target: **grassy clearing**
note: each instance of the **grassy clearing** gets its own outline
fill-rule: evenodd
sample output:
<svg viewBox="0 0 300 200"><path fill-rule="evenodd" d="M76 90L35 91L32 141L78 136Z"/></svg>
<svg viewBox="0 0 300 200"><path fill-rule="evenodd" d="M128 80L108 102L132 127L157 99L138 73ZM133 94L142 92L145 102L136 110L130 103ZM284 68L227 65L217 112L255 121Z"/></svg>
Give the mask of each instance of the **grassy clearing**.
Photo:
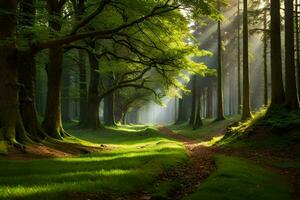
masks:
<svg viewBox="0 0 300 200"><path fill-rule="evenodd" d="M214 136L219 135L220 132L230 124L236 121L238 121L240 116L231 116L226 119L227 120L219 121L215 122L214 119L203 119L204 126L197 130L193 130L187 123L179 125L172 125L168 127L176 133L183 135L190 138L195 139L202 142L204 141L211 140Z"/></svg>
<svg viewBox="0 0 300 200"><path fill-rule="evenodd" d="M197 200L201 199L220 200L230 199L231 200L241 200L245 199L250 200L266 200L264 199L281 200L283 199L287 200L292 199L292 194L293 190L290 184L280 176L270 171L260 167L246 160L240 158L224 156L216 156L216 161L217 169L198 189L195 193L185 198L184 200Z"/></svg>
<svg viewBox="0 0 300 200"><path fill-rule="evenodd" d="M68 126L68 131L83 140L87 141L87 144L97 145L104 144L113 147L113 149L89 155L85 155L73 158L49 159L26 161L0 161L0 199L61 199L64 197L68 200L68 194L74 192L102 193L111 193L119 195L144 189L148 187L162 171L173 167L184 159L186 159L186 154L183 146L179 143L168 139L164 137L154 129L143 127L126 127L112 128L107 130L87 131L77 130L73 127Z"/></svg>

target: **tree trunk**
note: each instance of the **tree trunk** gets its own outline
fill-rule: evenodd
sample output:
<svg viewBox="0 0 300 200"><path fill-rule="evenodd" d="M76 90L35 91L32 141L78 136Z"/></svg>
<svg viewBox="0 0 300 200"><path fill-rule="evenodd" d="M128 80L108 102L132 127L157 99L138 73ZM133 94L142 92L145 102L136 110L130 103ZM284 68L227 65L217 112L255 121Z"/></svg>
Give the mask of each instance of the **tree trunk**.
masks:
<svg viewBox="0 0 300 200"><path fill-rule="evenodd" d="M178 117L175 124L180 124L185 122L185 114L184 101L184 97L182 96L183 97L179 99L178 106Z"/></svg>
<svg viewBox="0 0 300 200"><path fill-rule="evenodd" d="M195 121L196 107L196 88L197 90L196 82L196 76L195 74L192 78L192 105L190 118L189 125L192 126L193 126Z"/></svg>
<svg viewBox="0 0 300 200"><path fill-rule="evenodd" d="M18 80L22 85L20 92L20 111L25 129L29 135L31 139L37 141L46 137L46 135L43 131L38 121L38 117L36 107L36 65L35 56L30 52L19 52L18 57ZM33 27L35 15L35 10L33 0L24 0L20 2L20 13L21 13L19 22L20 26L32 27ZM32 41L33 37L34 37L32 33L27 31L24 34L21 28L22 35L28 42Z"/></svg>
<svg viewBox="0 0 300 200"><path fill-rule="evenodd" d="M221 21L218 21L217 29L218 35L218 72L218 79L217 100L217 121L226 119L225 118L224 116L223 99L223 93L222 74L222 47L221 28ZM218 0L218 8L220 12L220 0Z"/></svg>
<svg viewBox="0 0 300 200"><path fill-rule="evenodd" d="M201 117L201 105L202 103L201 98L202 94L201 96L201 90L199 90L195 93L199 94L195 96L197 96L197 101L198 99L197 104L196 115L194 124L193 125L193 130L196 130L203 126L203 123Z"/></svg>
<svg viewBox="0 0 300 200"><path fill-rule="evenodd" d="M0 105L0 140L4 140L17 147L21 148L25 147L18 142L24 142L28 141L19 110L19 92L20 84L18 84L17 67L17 52L14 35L16 30L16 18L17 0L0 0L0 7L4 11L0 16L0 40L6 42L1 42L0 47Z"/></svg>
<svg viewBox="0 0 300 200"><path fill-rule="evenodd" d="M63 122L66 122L71 120L71 116L70 111L71 113L70 106L70 89L71 83L70 76L71 76L69 67L65 66L64 65L62 74L63 80L63 84L62 97L63 95L62 102L62 118Z"/></svg>
<svg viewBox="0 0 300 200"><path fill-rule="evenodd" d="M81 50L79 50L79 67L80 91L80 123L81 125L84 121L86 117L87 111L87 87L86 72L85 59L85 55L83 51Z"/></svg>
<svg viewBox="0 0 300 200"><path fill-rule="evenodd" d="M213 87L209 85L207 89L207 118L212 118L213 116L213 96L212 91L213 93L212 88Z"/></svg>
<svg viewBox="0 0 300 200"><path fill-rule="evenodd" d="M240 0L238 0L238 62L237 69L238 81L237 85L238 93L238 104L237 111L238 109L238 114L241 114L241 107L242 109L241 100L241 52L240 48L241 50L240 39Z"/></svg>
<svg viewBox="0 0 300 200"><path fill-rule="evenodd" d="M108 95L104 97L104 113L105 111L104 117L104 121L105 125L112 126L117 125L115 124L114 109L115 111L114 107L114 103L115 99L114 94L113 92L109 93Z"/></svg>
<svg viewBox="0 0 300 200"><path fill-rule="evenodd" d="M242 116L242 120L246 120L250 118L251 118L250 105L249 83L249 74L248 51L248 1L246 0L244 0L243 22L243 99Z"/></svg>
<svg viewBox="0 0 300 200"><path fill-rule="evenodd" d="M281 41L280 20L280 0L272 0L271 5L271 84L271 104L270 108L272 109L275 106L284 104L284 93L282 75L282 67L281 46Z"/></svg>
<svg viewBox="0 0 300 200"><path fill-rule="evenodd" d="M100 99L99 87L100 75L96 70L100 69L99 68L99 63L96 57L91 53L88 54L88 55L90 66L90 82L88 92L87 113L83 126L87 128L100 128L101 126L99 115L99 106L102 99ZM91 46L94 47L94 44Z"/></svg>
<svg viewBox="0 0 300 200"><path fill-rule="evenodd" d="M296 32L296 65L297 69L298 85L298 96L300 99L300 53L299 48L300 50L299 45L299 22L298 13L299 9L298 8L299 4L298 6L299 1L297 0L296 0L295 7L295 14L296 12L295 16Z"/></svg>
<svg viewBox="0 0 300 200"><path fill-rule="evenodd" d="M293 4L293 0L285 0L285 92L286 90L285 97L285 102L286 106L290 109L298 109L299 105L297 97L296 79L295 72L295 68L294 39L294 29Z"/></svg>
<svg viewBox="0 0 300 200"><path fill-rule="evenodd" d="M267 34L268 34L266 30L267 30L267 10L265 10L264 13L264 34L263 38L264 37L263 41L264 45L263 55L264 63L264 106L267 106L268 104L268 76L267 71L268 73L267 66L267 51L268 45Z"/></svg>

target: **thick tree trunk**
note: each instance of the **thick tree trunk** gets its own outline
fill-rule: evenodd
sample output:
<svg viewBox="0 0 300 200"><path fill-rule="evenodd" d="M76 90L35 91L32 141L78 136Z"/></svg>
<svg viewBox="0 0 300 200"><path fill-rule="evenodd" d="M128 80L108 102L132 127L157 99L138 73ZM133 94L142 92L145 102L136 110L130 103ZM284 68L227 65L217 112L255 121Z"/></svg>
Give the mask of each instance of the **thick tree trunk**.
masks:
<svg viewBox="0 0 300 200"><path fill-rule="evenodd" d="M293 4L293 0L285 0L285 92L285 102L286 106L290 109L298 109L299 105L297 97L296 79L295 72L295 62L294 57L295 59L294 48L294 29Z"/></svg>
<svg viewBox="0 0 300 200"><path fill-rule="evenodd" d="M46 106L45 117L42 126L45 132L51 137L58 139L63 139L66 135L64 130L62 126L61 107L61 87L62 83L61 79L62 75L63 50L62 47L57 47L49 50L49 63L47 71L48 82L47 101Z"/></svg>
<svg viewBox="0 0 300 200"><path fill-rule="evenodd" d="M62 126L61 105L61 94L63 59L64 52L62 46L57 46L49 49L49 64L47 69L48 85L47 98L45 116L42 126L45 132L51 137L58 139L62 139L68 135L64 130ZM61 21L57 18L61 18L62 7L59 7L58 2L53 0L47 0L48 7L48 11L51 16L49 22L49 27L51 32L56 33L61 31Z"/></svg>
<svg viewBox="0 0 300 200"><path fill-rule="evenodd" d="M197 90L196 82L196 77L195 74L192 78L192 105L190 117L189 124L191 126L193 126L195 121L196 105L196 88Z"/></svg>
<svg viewBox="0 0 300 200"><path fill-rule="evenodd" d="M0 105L0 140L4 140L18 147L23 148L23 146L18 142L25 142L28 140L19 111L19 94L20 84L18 83L17 68L17 50L15 44L15 40L14 36L16 29L16 18L17 0L0 0L0 7L4 12L0 16L0 40L6 42L1 42L0 47Z"/></svg>
<svg viewBox="0 0 300 200"><path fill-rule="evenodd" d="M282 76L282 67L281 46L281 41L280 20L280 0L272 0L271 3L271 84L271 104L270 108L272 109L275 106L284 104L284 92Z"/></svg>
<svg viewBox="0 0 300 200"><path fill-rule="evenodd" d="M22 86L20 90L20 110L23 121L24 126L31 139L38 141L45 138L46 136L41 127L38 121L38 117L36 107L36 88L35 90L36 82L36 65L35 56L30 52L18 52L18 72L19 76L18 79ZM21 30L22 37L26 39L30 43L34 37L32 33L26 30L24 34L23 29L22 31L23 26L29 27L33 27L35 16L34 0L22 0L20 3L20 16L19 23L21 27L20 32Z"/></svg>
<svg viewBox="0 0 300 200"><path fill-rule="evenodd" d="M249 74L248 51L248 1L246 0L244 0L243 22L243 99L242 116L242 120L246 120L250 118L251 118L250 105L250 94L249 88L250 90L249 81Z"/></svg>
<svg viewBox="0 0 300 200"><path fill-rule="evenodd" d="M217 99L217 121L226 119L225 118L224 116L223 99L223 87L222 80L223 82L222 75L222 47L221 28L221 21L218 21L217 29L218 35L218 68L217 72L218 74L218 78ZM220 12L220 0L218 0L218 8Z"/></svg>
<svg viewBox="0 0 300 200"><path fill-rule="evenodd" d="M23 121L24 126L26 130L29 134L30 138L37 141L46 137L45 133L42 129L38 121L38 117L36 108L35 97L35 91L36 79L35 81L36 73L36 65L34 56L30 53L26 52L20 52L18 56L18 61L19 61L18 65L19 81L22 85L20 92L20 110Z"/></svg>
<svg viewBox="0 0 300 200"><path fill-rule="evenodd" d="M88 92L87 113L84 122L83 126L87 128L100 128L101 126L99 115L99 106L102 99L100 98L99 87L100 75L96 70L100 69L99 68L99 63L96 57L91 53L88 54L88 55L90 66L90 82Z"/></svg>

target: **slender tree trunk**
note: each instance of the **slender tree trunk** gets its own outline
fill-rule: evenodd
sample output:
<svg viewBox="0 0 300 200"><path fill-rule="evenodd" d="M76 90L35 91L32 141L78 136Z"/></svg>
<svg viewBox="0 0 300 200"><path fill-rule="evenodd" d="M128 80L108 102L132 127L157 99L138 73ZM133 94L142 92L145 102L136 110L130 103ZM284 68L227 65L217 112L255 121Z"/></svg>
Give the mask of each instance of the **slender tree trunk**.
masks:
<svg viewBox="0 0 300 200"><path fill-rule="evenodd" d="M0 40L6 42L1 42L0 47L0 105L0 140L4 140L15 146L21 148L25 147L18 142L24 142L28 141L19 110L19 94L20 84L18 83L17 68L17 55L18 53L16 47L15 40L14 36L16 32L16 20L17 0L0 0L0 7L3 12L0 16Z"/></svg>
<svg viewBox="0 0 300 200"><path fill-rule="evenodd" d="M245 119L251 118L250 105L250 97L249 90L250 86L249 81L249 74L248 51L248 1L246 0L244 0L243 22L243 103L242 116L242 120L247 120Z"/></svg>
<svg viewBox="0 0 300 200"><path fill-rule="evenodd" d="M241 53L240 36L240 25L241 27L240 18L240 0L238 0L238 31L237 29L238 33L238 65L237 69L238 81L237 85L238 93L238 106L237 111L238 109L238 114L241 114L241 107L242 109L241 100Z"/></svg>
<svg viewBox="0 0 300 200"><path fill-rule="evenodd" d="M99 68L99 63L96 57L91 53L88 54L90 65L90 82L88 92L88 93L87 114L85 120L85 122L83 126L87 128L100 128L101 126L99 115L99 106L102 99L100 97L99 87L100 75L96 70L100 69Z"/></svg>
<svg viewBox="0 0 300 200"><path fill-rule="evenodd" d="M222 47L221 28L221 22L219 19L217 27L218 37L218 78L217 99L217 119L215 120L222 120L226 119L224 117L223 98L223 88L222 79L223 81L222 74ZM218 0L218 8L220 12L220 0Z"/></svg>
<svg viewBox="0 0 300 200"><path fill-rule="evenodd" d="M293 4L293 0L285 0L285 92L286 90L285 97L285 102L286 106L290 109L298 109L299 105L297 97L296 79L295 72L295 68L294 41L294 21L293 10L294 6Z"/></svg>
<svg viewBox="0 0 300 200"><path fill-rule="evenodd" d="M208 86L207 91L207 116L208 118L212 118L213 116L213 96L212 91L213 93L212 88L212 86Z"/></svg>
<svg viewBox="0 0 300 200"><path fill-rule="evenodd" d="M79 56L79 68L80 92L80 124L84 123L85 117L86 119L87 109L87 85L86 74L85 57L85 52L84 54L83 50L79 50L78 54Z"/></svg>
<svg viewBox="0 0 300 200"><path fill-rule="evenodd" d="M193 126L195 121L196 105L196 87L197 89L196 82L196 77L195 74L192 78L192 105L190 118L189 125L192 126Z"/></svg>
<svg viewBox="0 0 300 200"><path fill-rule="evenodd" d="M63 85L62 96L63 94L62 103L62 118L63 122L66 122L71 120L70 107L70 90L71 82L70 78L71 74L70 73L70 69L66 66L65 65L62 74L63 81Z"/></svg>
<svg viewBox="0 0 300 200"><path fill-rule="evenodd" d="M296 0L295 11L295 18L296 34L296 65L297 69L298 85L298 96L300 99L300 56L299 39L299 17L298 19L299 13L298 15L299 8L299 4L298 6L299 1L297 0Z"/></svg>
<svg viewBox="0 0 300 200"><path fill-rule="evenodd" d="M264 105L267 106L268 104L268 81L267 58L267 51L268 45L267 34L268 36L267 27L267 10L265 10L264 13L264 34L263 38L264 37L263 41L264 45L263 55L264 63Z"/></svg>
<svg viewBox="0 0 300 200"><path fill-rule="evenodd" d="M284 104L284 92L282 76L282 67L281 46L281 41L280 20L280 0L272 0L271 3L271 84L271 104L270 108L272 109L275 106Z"/></svg>

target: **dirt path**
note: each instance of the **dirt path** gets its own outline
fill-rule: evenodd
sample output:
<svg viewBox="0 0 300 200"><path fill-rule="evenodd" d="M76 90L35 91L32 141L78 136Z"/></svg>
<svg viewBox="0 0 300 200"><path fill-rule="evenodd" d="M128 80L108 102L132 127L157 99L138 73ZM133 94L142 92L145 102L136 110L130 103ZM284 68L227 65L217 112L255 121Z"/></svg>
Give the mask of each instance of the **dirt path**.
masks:
<svg viewBox="0 0 300 200"><path fill-rule="evenodd" d="M175 181L180 183L180 188L176 187L176 191L171 191L167 198L163 197L152 196L146 192L143 194L134 194L121 198L117 198L117 200L174 200L181 199L187 195L193 192L210 174L215 168L215 165L212 158L215 153L213 148L210 148L200 145L198 141L191 139L181 135L175 133L171 130L163 126L159 126L158 129L169 137L177 140L183 143L187 151L189 157L189 161L178 166L170 171L165 172L159 176L157 182L153 183L159 187L159 184L165 181Z"/></svg>

